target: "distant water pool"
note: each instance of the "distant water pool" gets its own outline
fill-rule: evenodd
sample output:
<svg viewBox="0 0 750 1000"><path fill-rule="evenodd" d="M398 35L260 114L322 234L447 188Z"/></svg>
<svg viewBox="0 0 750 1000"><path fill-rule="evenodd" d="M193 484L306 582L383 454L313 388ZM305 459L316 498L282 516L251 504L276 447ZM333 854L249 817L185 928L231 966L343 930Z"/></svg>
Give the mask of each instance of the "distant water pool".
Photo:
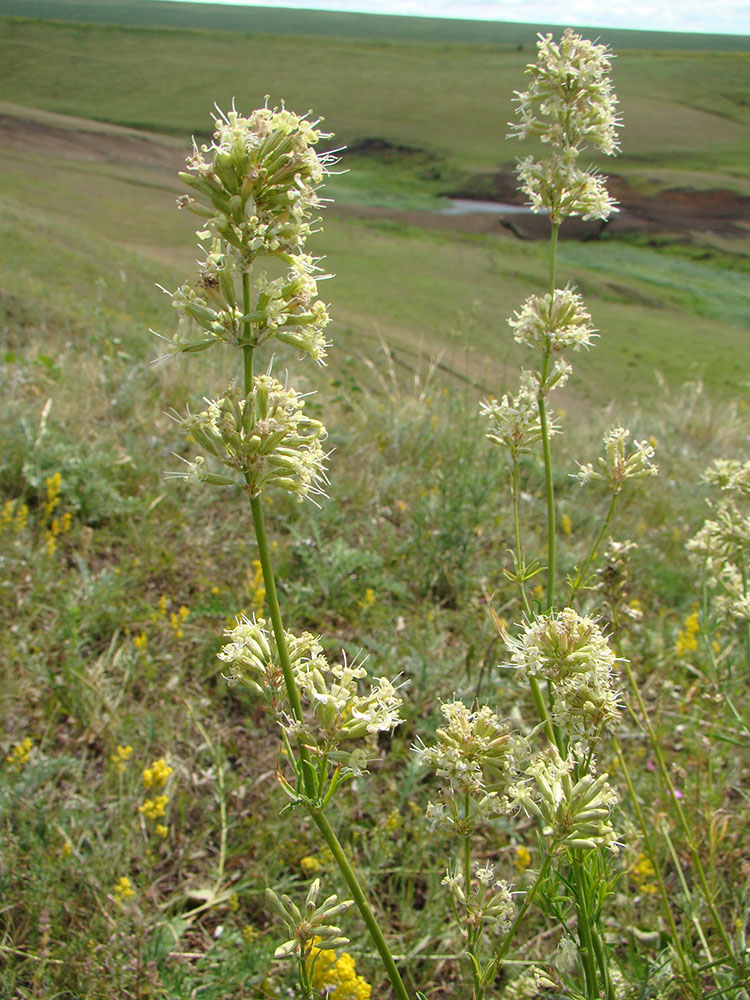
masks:
<svg viewBox="0 0 750 1000"><path fill-rule="evenodd" d="M531 207L524 205L516 205L498 202L468 199L451 199L441 210L442 215L491 214L502 215L519 214L532 214Z"/></svg>

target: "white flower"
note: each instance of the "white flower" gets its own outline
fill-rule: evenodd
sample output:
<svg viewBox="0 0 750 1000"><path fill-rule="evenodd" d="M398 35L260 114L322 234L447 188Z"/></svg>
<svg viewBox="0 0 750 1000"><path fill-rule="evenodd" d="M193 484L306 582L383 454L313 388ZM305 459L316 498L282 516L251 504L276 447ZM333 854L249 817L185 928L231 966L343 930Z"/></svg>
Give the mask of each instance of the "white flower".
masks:
<svg viewBox="0 0 750 1000"><path fill-rule="evenodd" d="M595 619L580 616L572 607L542 615L524 626L518 638L505 633L503 637L511 655L510 665L525 675L552 682L554 691L553 721L575 738L598 735L604 725L618 717L620 711L615 685L616 657Z"/></svg>
<svg viewBox="0 0 750 1000"><path fill-rule="evenodd" d="M223 397L207 401L207 409L196 414L188 413L180 421L186 430L207 452L220 460L223 464L241 475L251 496L257 496L270 485L275 485L297 496L299 501L313 494L324 494L324 487L327 483L325 468L326 454L321 446L328 434L320 421L309 417L304 413L304 397L292 389L286 388L269 374L254 377L252 393L245 399L234 383L228 386Z"/></svg>
<svg viewBox="0 0 750 1000"><path fill-rule="evenodd" d="M432 766L438 775L448 779L450 795L468 795L483 801L487 794L496 795L503 792L509 783L511 770L514 764L516 741L508 726L486 705L472 712L461 701L456 700L441 705L441 711L446 721L446 725L436 730L436 744L427 747L420 739L414 747L420 764ZM495 808L503 808L499 800Z"/></svg>
<svg viewBox="0 0 750 1000"><path fill-rule="evenodd" d="M596 471L590 463L585 465L578 463L579 471L571 477L577 479L581 486L595 479L607 482L611 491L615 494L620 493L626 480L637 479L658 474L658 467L652 461L655 454L655 447L648 441L634 441L629 452L627 445L631 430L616 426L609 429L604 436L605 454L597 460L601 471Z"/></svg>
<svg viewBox="0 0 750 1000"><path fill-rule="evenodd" d="M322 207L317 191L335 158L332 154L318 154L315 148L319 141L330 137L305 119L287 110L264 107L243 118L234 108L226 114L218 110L212 144L199 146L194 143L193 155L187 161L189 172L180 173L181 179L193 189L195 198L185 197L179 202L201 216L204 225L198 237L222 239L244 268L258 256L299 252L312 231L313 215Z"/></svg>
<svg viewBox="0 0 750 1000"><path fill-rule="evenodd" d="M556 289L554 295L532 296L525 301L521 309L508 322L514 332L514 339L519 343L531 347L554 351L559 351L569 348L576 350L590 347L592 338L597 333L591 322L591 316L584 307L582 297L568 286L564 289Z"/></svg>
<svg viewBox="0 0 750 1000"><path fill-rule="evenodd" d="M594 146L607 155L612 155L619 150L617 131L621 123L616 111L617 102L609 76L613 56L606 47L585 39L567 28L558 44L551 34L539 35L537 61L525 68L530 80L529 89L515 94L520 122L511 125L512 135L521 138L536 136L556 148L581 150L586 146Z"/></svg>
<svg viewBox="0 0 750 1000"><path fill-rule="evenodd" d="M581 169L569 154L539 161L530 156L519 162L516 169L522 191L527 195L532 212L544 212L549 215L551 222L557 225L569 217L579 216L585 220L607 219L618 210L616 201L608 194L604 178L593 168Z"/></svg>
<svg viewBox="0 0 750 1000"><path fill-rule="evenodd" d="M589 759L588 770L579 780L574 780L574 769L586 755L585 746L578 744L571 747L567 757L563 759L555 747L550 747L535 756L526 769L526 780L518 783L513 790L516 800L528 814L536 817L540 824L542 835L552 840L557 848L593 850L598 847L606 847L616 854L620 848L611 821L613 808L617 801L617 795L609 784L607 773L594 778L592 771L594 762Z"/></svg>

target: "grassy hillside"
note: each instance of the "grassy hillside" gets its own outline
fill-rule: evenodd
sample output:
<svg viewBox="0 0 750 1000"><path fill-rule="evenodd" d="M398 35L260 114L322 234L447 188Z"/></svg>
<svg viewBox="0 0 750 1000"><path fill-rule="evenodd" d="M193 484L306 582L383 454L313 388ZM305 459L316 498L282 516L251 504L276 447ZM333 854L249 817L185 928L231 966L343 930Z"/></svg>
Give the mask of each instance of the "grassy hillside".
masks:
<svg viewBox="0 0 750 1000"><path fill-rule="evenodd" d="M0 50L4 66L2 97L18 104L182 135L205 132L213 102L226 107L235 97L240 107L257 106L268 93L273 101L286 100L290 107L313 107L334 129L340 142L351 145L371 136L420 150L438 173L450 176L512 164L521 150L506 139L507 121L513 116L512 94L521 84L530 52L498 45L421 44L351 39L317 38L35 22L4 19L0 21ZM741 84L750 71L750 53L620 52L613 71L625 121L624 152L615 169L642 183L696 183L699 187L728 185L750 193L750 110ZM402 163L390 167L397 174Z"/></svg>
<svg viewBox="0 0 750 1000"><path fill-rule="evenodd" d="M156 282L171 290L195 271L195 217L174 207L190 132L205 133L213 100L250 109L267 94L323 113L344 142L381 137L348 156L324 193L335 198L310 246L335 276L320 287L332 315L330 365L320 370L274 342L274 372L307 393L306 411L329 427L330 496L316 509L277 490L263 499L287 627L321 633L327 654L367 655L367 669L407 681L403 727L373 748L372 773L343 786L330 817L366 884L411 993L471 1000L473 987L442 882L454 848L424 820L437 786L416 763L413 744L434 734L441 699L485 700L524 731L535 706L520 671L497 667L509 656L488 612L486 593L508 624L525 614L507 574L516 538L505 457L486 439L478 399L515 389L523 357L505 321L527 296L548 287L547 246L502 228L460 228L438 213L438 194L471 171L490 171L522 152L503 139L528 52L498 45L246 34L0 19L2 187L0 194L0 381L4 415L0 463L0 894L0 997L171 1000L281 1000L294 992L292 966L272 958L285 933L263 896L267 884L302 899L313 873L323 878L325 894L346 892L335 866L300 809L282 809L277 725L253 693L227 683L215 653L238 612L268 614L244 492L191 488L163 477L195 452L169 414L219 393L240 368L230 347L152 364L163 349L149 330L172 334L175 313ZM612 641L633 666L620 733L642 808L640 820L627 793L621 757L603 740L598 757L620 792L606 943L631 988L622 1000L747 1000L699 895L690 848L699 843L709 879L708 899L739 952L746 942L748 835L747 627L713 617L684 546L706 516L703 470L716 457L743 457L747 448L747 373L750 369L750 239L738 218L722 232L627 232L560 244L557 278L579 286L601 334L592 350L571 356L575 372L554 406L565 433L552 439L559 582L593 552L609 500L604 483L582 489L569 474L601 453L603 430L621 422L656 443L660 476L626 484L611 532L638 542L622 568L614 559L576 599L581 611L627 622ZM619 169L649 193L673 183L750 191L749 112L740 86L748 54L623 52L615 65L627 123ZM476 854L522 893L540 868L542 836L521 816L502 817ZM523 548L530 558L546 559L545 465L536 446L519 461ZM529 911L492 996L529 961L556 961L560 951L546 913ZM373 998L391 995L360 920L342 913L342 929ZM672 972L680 939L696 976L690 995ZM679 929L673 934L658 904L657 872ZM691 823L686 833L674 818L674 786ZM533 578L527 597L540 608L544 588ZM663 784L653 759L663 754L671 785Z"/></svg>
<svg viewBox="0 0 750 1000"><path fill-rule="evenodd" d="M0 15L94 23L205 29L248 33L317 36L393 41L510 45L534 45L538 32L559 32L559 26L539 24L355 13L206 3L164 2L160 0L0 0ZM704 51L749 51L749 36L593 28L589 26L586 34L599 37L614 48Z"/></svg>

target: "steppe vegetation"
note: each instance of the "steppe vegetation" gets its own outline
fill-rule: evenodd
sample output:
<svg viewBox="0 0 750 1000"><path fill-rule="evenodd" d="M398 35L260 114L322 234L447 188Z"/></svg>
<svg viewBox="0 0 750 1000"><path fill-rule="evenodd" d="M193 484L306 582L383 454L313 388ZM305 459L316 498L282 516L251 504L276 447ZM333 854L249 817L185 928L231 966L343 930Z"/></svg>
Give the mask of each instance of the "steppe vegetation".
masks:
<svg viewBox="0 0 750 1000"><path fill-rule="evenodd" d="M273 957L286 932L264 894L267 886L302 902L314 877L345 897L333 855L301 808L280 812L278 726L255 693L227 685L217 655L238 614L269 616L266 588L248 512L236 496L164 482L163 472L194 456L167 413L222 393L237 350L227 346L153 366L160 345L146 331L173 332L173 310L154 282L174 290L194 267L194 218L172 211L188 132L205 133L211 101L253 108L268 90L301 111L312 105L354 150L323 191L337 200L311 245L336 277L320 287L334 320L327 368L316 370L289 345L274 342L274 371L311 394L304 411L328 426L331 482L319 511L282 493L262 494L286 628L322 634L329 659L367 655L370 672L405 679L403 725L375 744L370 771L338 789L329 817L364 884L410 996L478 996L442 880L452 847L424 821L435 787L411 746L434 743L441 702L487 703L519 729L534 717L535 699L519 672L497 667L511 659L496 622L518 635L523 612L513 579L514 509L506 463L478 412L479 399L514 391L524 355L505 322L525 296L548 289L549 248L502 231L471 231L435 225L439 195L514 160L505 125L532 50L382 44L102 28L0 20L6 69L0 120L11 153L0 195L0 319L5 418L0 476L0 535L4 742L0 802L3 830L0 992L18 997L277 997L294 988L294 969ZM750 245L740 216L731 231L635 231L558 246L558 272L580 290L602 336L577 364L556 405L565 433L553 439L559 580L586 559L610 500L604 487L583 489L569 475L600 454L603 431L621 422L656 448L660 474L627 485L611 536L636 543L624 563L613 553L577 598L581 614L597 609L633 674L617 733L597 754L621 796L614 825L624 847L610 863L600 936L635 997L745 997L748 891L748 629L743 601L745 537L732 536L706 566L685 548L709 515L742 531L746 493L737 468L701 479L715 458L746 460ZM617 172L645 196L676 185L750 193L748 114L737 93L748 55L623 52L614 71L626 124ZM522 893L532 886L545 852L534 821L516 815L497 819L493 838L475 837L476 857ZM390 994L376 951L354 910L337 918L351 943L338 949L339 999ZM529 914L487 997L499 996L530 962L548 968L561 940L553 905ZM525 548L546 559L549 521L542 451L520 455ZM545 573L526 587L534 614L548 609ZM330 65L368 79L369 92L345 89ZM538 978L526 996L567 996ZM421 82L412 107L402 102L406 77ZM557 900L571 934L578 924L561 893ZM384 139L376 154L362 140Z"/></svg>

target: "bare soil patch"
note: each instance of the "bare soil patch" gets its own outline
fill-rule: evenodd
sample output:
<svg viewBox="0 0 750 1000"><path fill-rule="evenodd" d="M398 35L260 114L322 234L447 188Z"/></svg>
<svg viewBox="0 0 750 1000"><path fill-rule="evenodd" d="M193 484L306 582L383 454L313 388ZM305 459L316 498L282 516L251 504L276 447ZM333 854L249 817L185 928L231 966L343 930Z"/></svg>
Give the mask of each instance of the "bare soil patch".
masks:
<svg viewBox="0 0 750 1000"><path fill-rule="evenodd" d="M45 157L162 169L174 172L184 167L186 140L114 125L35 110L0 102L0 146L8 153L19 151ZM655 195L643 195L620 176L610 175L609 186L621 208L607 223L569 219L562 232L563 238L582 240L597 239L605 230L613 234L638 233L706 234L747 238L750 227L750 199L725 190L666 189ZM425 228L477 232L504 232L525 239L548 238L549 224L544 216L515 214L506 216L479 212L463 215L443 215L438 212L412 211L377 207L337 205L333 210L342 216L396 221ZM522 205L513 172L502 171L490 174L480 174L449 192L452 197ZM404 157L411 159L425 152L407 147L393 147L384 140L365 140L354 151L392 160Z"/></svg>

